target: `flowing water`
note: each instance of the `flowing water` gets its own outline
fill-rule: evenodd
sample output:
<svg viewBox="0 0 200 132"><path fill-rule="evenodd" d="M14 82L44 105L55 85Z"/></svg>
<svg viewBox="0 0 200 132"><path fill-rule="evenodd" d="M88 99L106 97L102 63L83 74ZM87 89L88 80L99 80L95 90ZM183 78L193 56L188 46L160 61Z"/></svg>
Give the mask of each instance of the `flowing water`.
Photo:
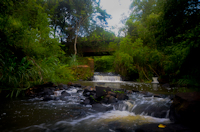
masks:
<svg viewBox="0 0 200 132"><path fill-rule="evenodd" d="M15 131L19 132L23 131L28 132L58 132L56 131L65 132L109 132L130 131L134 131L138 127L144 124L151 123L161 123L165 124L170 123L168 116L171 102L170 95L174 92L173 88L163 88L159 85L153 86L153 84L138 83L130 82L125 82L115 79L114 82L104 82L98 80L92 81L88 81L78 82L83 85L98 86L107 86L118 89L119 88L133 89L142 91L146 91L139 93L137 92L128 94L130 100L119 101L115 104L104 104L102 105L108 108L112 108L110 110L101 112L95 109L93 109L92 105L85 105L81 104L85 98L82 94L81 88L73 87L65 91L71 94L71 95L62 100L58 100L44 101L40 98L26 99L28 98L20 99L4 100L0 105L0 132ZM163 98L153 97L153 93L159 94ZM60 94L63 90L57 92L54 96L60 96Z"/></svg>

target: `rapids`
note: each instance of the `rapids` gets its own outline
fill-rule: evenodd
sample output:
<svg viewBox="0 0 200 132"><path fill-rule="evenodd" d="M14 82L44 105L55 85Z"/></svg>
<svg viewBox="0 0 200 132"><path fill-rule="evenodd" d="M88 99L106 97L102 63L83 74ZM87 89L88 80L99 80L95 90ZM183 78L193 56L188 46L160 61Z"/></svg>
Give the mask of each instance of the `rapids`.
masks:
<svg viewBox="0 0 200 132"><path fill-rule="evenodd" d="M123 100L113 104L101 104L108 108L108 110L100 111L94 109L92 105L86 105L82 104L83 100L86 98L83 94L83 89L76 87L71 87L67 90L64 90L55 91L53 96L56 100L44 101L43 102L43 98L20 98L4 100L0 105L0 131L3 132L11 131L15 132L23 132L21 131L30 132L81 132L114 132L127 131L134 132L136 128L144 124L155 123L159 123L166 124L170 123L169 116L169 110L171 102L171 98L170 96L173 92L172 88L163 88L159 85L154 86L151 84L140 83L130 82L123 82L118 75L114 77L111 76L107 77L102 77L102 79L107 81L100 81L100 75L96 75L96 80L92 81L86 81L78 82L83 85L88 86L108 86L116 89L121 88L132 90L133 89L141 91L142 92L135 92L127 94L130 100ZM60 100L60 98L56 99L56 97L60 97L63 91L64 91L70 94L70 96L66 96ZM152 96L159 93L159 96Z"/></svg>

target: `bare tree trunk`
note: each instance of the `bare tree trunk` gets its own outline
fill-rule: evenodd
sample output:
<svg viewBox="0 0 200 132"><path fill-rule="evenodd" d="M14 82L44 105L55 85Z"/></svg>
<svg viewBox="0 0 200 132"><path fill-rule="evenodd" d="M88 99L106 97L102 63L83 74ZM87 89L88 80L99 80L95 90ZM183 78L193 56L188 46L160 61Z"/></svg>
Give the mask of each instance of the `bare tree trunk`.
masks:
<svg viewBox="0 0 200 132"><path fill-rule="evenodd" d="M74 55L76 56L77 54L77 50L76 46L77 42L78 34L81 24L82 23L90 16L87 16L87 18L86 16L84 20L82 17L81 21L79 18L79 24L76 19L76 35L74 45L74 51L75 51ZM75 59L74 60L75 62Z"/></svg>
<svg viewBox="0 0 200 132"><path fill-rule="evenodd" d="M80 20L78 26L77 24L77 20L76 22L76 32L77 30L76 35L74 45L75 56L76 54L77 56L77 50L76 46L78 35L79 30L81 22Z"/></svg>

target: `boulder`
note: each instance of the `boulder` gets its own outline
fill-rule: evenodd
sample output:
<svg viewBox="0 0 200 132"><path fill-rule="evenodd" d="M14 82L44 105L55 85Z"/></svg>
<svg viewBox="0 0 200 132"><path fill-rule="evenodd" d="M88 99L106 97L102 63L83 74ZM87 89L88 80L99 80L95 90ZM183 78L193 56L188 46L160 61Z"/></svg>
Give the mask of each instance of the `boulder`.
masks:
<svg viewBox="0 0 200 132"><path fill-rule="evenodd" d="M53 90L52 90L48 88L44 88L43 93L44 91L44 95L53 95L54 94Z"/></svg>
<svg viewBox="0 0 200 132"><path fill-rule="evenodd" d="M104 96L109 92L107 91L111 91L111 88L107 87L101 87L97 86L95 87L96 89L96 94L97 98L102 97L100 96Z"/></svg>
<svg viewBox="0 0 200 132"><path fill-rule="evenodd" d="M116 103L117 101L115 97L114 96L110 96L108 102L109 103Z"/></svg>
<svg viewBox="0 0 200 132"><path fill-rule="evenodd" d="M118 100L128 100L129 98L126 94L122 93L117 93L117 95L116 96Z"/></svg>
<svg viewBox="0 0 200 132"><path fill-rule="evenodd" d="M108 91L108 95L110 95L116 97L116 93L111 91Z"/></svg>
<svg viewBox="0 0 200 132"><path fill-rule="evenodd" d="M200 92L191 92L189 93L177 93L174 98L173 101L172 106L171 104L170 110L169 117L171 121L176 123L180 123L194 127L199 125L198 121L200 117Z"/></svg>
<svg viewBox="0 0 200 132"><path fill-rule="evenodd" d="M127 95L128 94L132 94L134 92L130 90L126 90Z"/></svg>
<svg viewBox="0 0 200 132"><path fill-rule="evenodd" d="M39 86L43 87L57 87L57 85L51 82L46 83Z"/></svg>
<svg viewBox="0 0 200 132"><path fill-rule="evenodd" d="M43 101L46 101L53 100L55 99L51 96L47 95L45 95L43 99Z"/></svg>
<svg viewBox="0 0 200 132"><path fill-rule="evenodd" d="M109 99L109 98L104 97L101 101L101 103L103 103L107 104Z"/></svg>
<svg viewBox="0 0 200 132"><path fill-rule="evenodd" d="M140 92L138 90L134 90L133 88L132 92Z"/></svg>
<svg viewBox="0 0 200 132"><path fill-rule="evenodd" d="M60 90L68 90L69 88L67 85L63 84L59 84L58 87Z"/></svg>
<svg viewBox="0 0 200 132"><path fill-rule="evenodd" d="M69 82L68 85L69 86L78 87L82 87L82 85L80 84L73 83Z"/></svg>
<svg viewBox="0 0 200 132"><path fill-rule="evenodd" d="M113 107L112 106L108 106L108 107L98 103L97 104L93 104L92 107L93 110L100 112L105 112L111 110L113 110Z"/></svg>
<svg viewBox="0 0 200 132"><path fill-rule="evenodd" d="M96 92L95 89L89 86L88 86L84 89L83 94L84 96L88 97L92 95L92 96L96 96Z"/></svg>
<svg viewBox="0 0 200 132"><path fill-rule="evenodd" d="M159 98L162 98L161 95L156 94L152 96Z"/></svg>
<svg viewBox="0 0 200 132"><path fill-rule="evenodd" d="M83 101L83 104L87 105L90 104L90 100L91 99L87 98Z"/></svg>
<svg viewBox="0 0 200 132"><path fill-rule="evenodd" d="M62 92L61 93L61 97L70 96L72 95L70 94L65 91L64 91Z"/></svg>

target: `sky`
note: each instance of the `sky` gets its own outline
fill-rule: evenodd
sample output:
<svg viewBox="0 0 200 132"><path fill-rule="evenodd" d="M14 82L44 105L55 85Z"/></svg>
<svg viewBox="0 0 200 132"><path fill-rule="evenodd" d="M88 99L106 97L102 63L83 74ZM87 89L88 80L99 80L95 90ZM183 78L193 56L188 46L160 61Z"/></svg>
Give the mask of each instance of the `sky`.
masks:
<svg viewBox="0 0 200 132"><path fill-rule="evenodd" d="M111 15L112 19L107 19L108 25L109 27L106 29L111 29L111 30L112 31L117 35L118 35L118 29L124 25L119 21L123 18L122 15L123 14L125 15L123 16L129 17L130 12L129 8L131 4L132 0L101 0L100 7L101 5L102 9L106 10L107 13ZM111 28L113 25L115 28L116 29L112 29Z"/></svg>

